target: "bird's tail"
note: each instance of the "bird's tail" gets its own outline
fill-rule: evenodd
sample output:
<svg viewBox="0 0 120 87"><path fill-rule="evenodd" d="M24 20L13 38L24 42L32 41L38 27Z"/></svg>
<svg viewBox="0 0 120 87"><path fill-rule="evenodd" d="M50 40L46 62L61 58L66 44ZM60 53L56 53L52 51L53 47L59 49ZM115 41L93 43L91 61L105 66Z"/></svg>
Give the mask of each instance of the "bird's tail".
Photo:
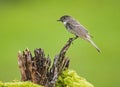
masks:
<svg viewBox="0 0 120 87"><path fill-rule="evenodd" d="M100 54L101 52L97 45L89 38L87 38L87 41L91 43L97 50Z"/></svg>

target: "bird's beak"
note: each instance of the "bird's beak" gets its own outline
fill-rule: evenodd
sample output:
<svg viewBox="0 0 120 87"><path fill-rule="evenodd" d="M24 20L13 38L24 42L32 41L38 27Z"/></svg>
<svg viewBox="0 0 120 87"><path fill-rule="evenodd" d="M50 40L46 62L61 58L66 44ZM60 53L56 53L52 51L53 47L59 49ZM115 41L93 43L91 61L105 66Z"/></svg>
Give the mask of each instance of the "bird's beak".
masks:
<svg viewBox="0 0 120 87"><path fill-rule="evenodd" d="M59 20L61 19L57 20L58 22L62 20Z"/></svg>

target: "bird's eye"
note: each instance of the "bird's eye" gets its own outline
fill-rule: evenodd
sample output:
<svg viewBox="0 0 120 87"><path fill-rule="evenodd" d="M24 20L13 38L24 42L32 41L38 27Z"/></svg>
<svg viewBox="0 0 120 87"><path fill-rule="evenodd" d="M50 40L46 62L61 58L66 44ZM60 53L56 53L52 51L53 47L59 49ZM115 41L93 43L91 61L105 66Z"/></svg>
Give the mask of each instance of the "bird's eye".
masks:
<svg viewBox="0 0 120 87"><path fill-rule="evenodd" d="M64 20L67 18L63 17Z"/></svg>

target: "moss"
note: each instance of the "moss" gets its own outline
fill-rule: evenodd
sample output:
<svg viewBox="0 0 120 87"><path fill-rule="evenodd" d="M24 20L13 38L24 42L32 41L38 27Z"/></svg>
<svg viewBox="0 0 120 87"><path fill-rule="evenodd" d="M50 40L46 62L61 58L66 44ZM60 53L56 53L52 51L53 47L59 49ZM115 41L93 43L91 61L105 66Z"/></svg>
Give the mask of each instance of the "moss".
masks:
<svg viewBox="0 0 120 87"><path fill-rule="evenodd" d="M34 84L30 82L4 82L6 83L0 82L0 87L44 87L36 84Z"/></svg>
<svg viewBox="0 0 120 87"><path fill-rule="evenodd" d="M92 84L87 81L86 80L85 78L81 77L78 75L77 74L75 71L71 70L64 70L66 71L62 71L64 72L60 75L56 84L56 87L94 87ZM16 81L12 82L4 82L6 83L0 82L0 87L44 87L36 84L34 84L30 82L21 82Z"/></svg>
<svg viewBox="0 0 120 87"><path fill-rule="evenodd" d="M62 72L61 77L60 75L56 84L56 87L94 87L91 83L87 82L85 78L78 76L76 72L72 70L65 70L67 71L63 71L63 74Z"/></svg>

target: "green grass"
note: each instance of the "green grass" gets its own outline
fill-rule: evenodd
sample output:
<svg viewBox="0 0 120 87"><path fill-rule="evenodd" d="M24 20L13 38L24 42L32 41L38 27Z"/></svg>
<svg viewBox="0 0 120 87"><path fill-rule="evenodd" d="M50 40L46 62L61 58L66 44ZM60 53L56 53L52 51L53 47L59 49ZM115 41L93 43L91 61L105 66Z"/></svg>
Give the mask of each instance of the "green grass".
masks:
<svg viewBox="0 0 120 87"><path fill-rule="evenodd" d="M120 10L119 0L103 0L99 1L93 0L91 1L87 0L81 1L83 0L78 0L74 1L70 0L62 0L58 1L54 0L48 1L33 1L29 2L29 1L22 2L11 4L13 3L9 3L3 2L2 4L0 0L0 80L3 81L11 81L14 79L20 79L20 75L19 70L17 64L17 53L19 50L23 50L27 47L31 50L33 50L40 47L44 49L47 57L48 53L52 59L53 58L55 54L59 53L60 49L61 49L68 39L69 37L73 37L73 35L67 32L62 24L57 22L56 20L61 16L67 14L72 16L79 20L89 31L93 36L94 36L93 41L98 45L102 52L101 54L97 53L97 51L90 44L85 41L80 39L76 40L72 46L70 48L67 54L67 55L71 60L70 64L70 68L75 70L81 75L86 78L92 83L93 83L95 87L113 87L120 86L119 79L119 75L120 71L119 66L120 56L119 52L120 52L119 46L120 42L119 38L120 36L119 31L120 33L119 19L120 21L120 13L119 8Z"/></svg>

